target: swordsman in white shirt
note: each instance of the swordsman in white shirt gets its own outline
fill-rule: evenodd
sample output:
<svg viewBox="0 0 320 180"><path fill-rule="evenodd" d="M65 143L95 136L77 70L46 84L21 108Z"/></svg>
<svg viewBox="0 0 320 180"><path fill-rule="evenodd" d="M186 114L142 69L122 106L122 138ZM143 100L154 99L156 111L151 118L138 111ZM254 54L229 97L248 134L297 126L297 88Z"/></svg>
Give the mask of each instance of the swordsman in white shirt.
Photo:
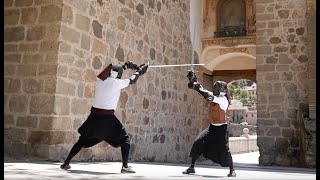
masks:
<svg viewBox="0 0 320 180"><path fill-rule="evenodd" d="M198 82L195 73L190 70L187 76L189 80L188 87L197 91L201 95L208 101L212 102L212 121L208 128L202 131L196 139L191 149L190 156L192 158L192 162L190 167L181 173L185 174L196 173L194 168L196 160L202 155L206 158L211 160L216 163L219 164L223 167L229 167L230 171L227 177L235 177L236 175L233 165L233 160L229 148L229 134L227 128L228 121L226 113L228 108L230 104L230 97L227 86L227 83L223 81L216 81L213 86L213 93L203 88Z"/></svg>
<svg viewBox="0 0 320 180"><path fill-rule="evenodd" d="M122 161L123 164L121 169L121 173L136 173L128 164L130 145L129 137L123 125L114 114L120 97L121 90L137 82L138 78L146 72L148 67L148 63L139 66L129 61L122 66L110 64L97 76L98 78L96 83L94 101L91 110L91 112L87 119L78 130L80 135L79 140L75 143L66 159L60 168L66 170L72 168L69 164L72 158L83 148L89 148L103 141L105 141L115 148L121 147ZM125 70L129 68L137 71L129 78L125 79L121 79L122 74L124 69Z"/></svg>

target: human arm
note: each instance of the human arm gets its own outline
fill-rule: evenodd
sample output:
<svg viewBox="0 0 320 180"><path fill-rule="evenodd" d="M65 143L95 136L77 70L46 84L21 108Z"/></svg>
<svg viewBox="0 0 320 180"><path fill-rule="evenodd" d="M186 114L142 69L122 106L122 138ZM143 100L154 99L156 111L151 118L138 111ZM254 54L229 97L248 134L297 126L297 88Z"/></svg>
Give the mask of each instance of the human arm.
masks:
<svg viewBox="0 0 320 180"><path fill-rule="evenodd" d="M214 97L212 92L209 91L204 88L203 87L197 80L197 77L195 73L193 72L195 71L189 71L187 75L188 80L189 78L188 88L196 90L199 94L203 96L207 101L213 101Z"/></svg>
<svg viewBox="0 0 320 180"><path fill-rule="evenodd" d="M149 62L145 64L141 64L136 72L129 78L130 82L129 84L135 84L140 76L141 76L146 73L149 65Z"/></svg>
<svg viewBox="0 0 320 180"><path fill-rule="evenodd" d="M124 70L128 69L137 70L139 69L139 66L131 61L127 61L127 63L126 61L124 65L122 65L122 66Z"/></svg>

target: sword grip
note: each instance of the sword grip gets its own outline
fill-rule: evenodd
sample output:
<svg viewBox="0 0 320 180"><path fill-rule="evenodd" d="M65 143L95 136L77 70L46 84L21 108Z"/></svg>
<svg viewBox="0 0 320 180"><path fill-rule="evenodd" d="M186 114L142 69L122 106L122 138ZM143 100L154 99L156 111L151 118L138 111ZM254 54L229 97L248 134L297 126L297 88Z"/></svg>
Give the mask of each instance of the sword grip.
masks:
<svg viewBox="0 0 320 180"><path fill-rule="evenodd" d="M196 82L197 80L197 78L195 72L193 70L189 70L187 75L187 79L188 78L190 82Z"/></svg>

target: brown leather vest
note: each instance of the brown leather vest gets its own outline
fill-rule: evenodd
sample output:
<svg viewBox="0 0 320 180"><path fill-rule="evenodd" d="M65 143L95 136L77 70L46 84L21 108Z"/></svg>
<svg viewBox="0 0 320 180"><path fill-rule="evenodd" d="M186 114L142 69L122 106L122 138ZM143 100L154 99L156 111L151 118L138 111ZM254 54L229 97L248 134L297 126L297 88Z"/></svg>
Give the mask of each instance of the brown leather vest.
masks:
<svg viewBox="0 0 320 180"><path fill-rule="evenodd" d="M225 123L227 122L226 113L220 108L219 104L215 103L212 103L212 123L215 124L215 123L218 124Z"/></svg>

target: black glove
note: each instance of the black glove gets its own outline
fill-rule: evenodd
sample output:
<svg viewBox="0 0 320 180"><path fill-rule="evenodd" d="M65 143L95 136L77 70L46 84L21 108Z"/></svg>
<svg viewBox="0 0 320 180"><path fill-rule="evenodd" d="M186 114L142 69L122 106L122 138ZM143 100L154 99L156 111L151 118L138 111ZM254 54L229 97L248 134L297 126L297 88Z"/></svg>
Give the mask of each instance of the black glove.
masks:
<svg viewBox="0 0 320 180"><path fill-rule="evenodd" d="M149 65L149 62L145 64L142 64L140 65L138 70L136 71L138 72L140 76L146 73Z"/></svg>
<svg viewBox="0 0 320 180"><path fill-rule="evenodd" d="M188 85L189 90L190 89L194 89L194 83L193 82L189 82Z"/></svg>
<svg viewBox="0 0 320 180"><path fill-rule="evenodd" d="M128 67L128 69L137 70L139 69L138 65L134 64L132 61L128 61L124 63L126 64L123 65L123 69L126 70Z"/></svg>
<svg viewBox="0 0 320 180"><path fill-rule="evenodd" d="M129 78L130 82L129 84L135 84L137 81L139 77L140 76L138 71L137 71Z"/></svg>
<svg viewBox="0 0 320 180"><path fill-rule="evenodd" d="M188 88L191 89L198 90L200 88L200 84L196 81L197 82L189 82L188 84Z"/></svg>
<svg viewBox="0 0 320 180"><path fill-rule="evenodd" d="M190 70L189 72L188 70L187 78L188 78L190 82L196 82L197 80L196 73L195 75L194 71Z"/></svg>

